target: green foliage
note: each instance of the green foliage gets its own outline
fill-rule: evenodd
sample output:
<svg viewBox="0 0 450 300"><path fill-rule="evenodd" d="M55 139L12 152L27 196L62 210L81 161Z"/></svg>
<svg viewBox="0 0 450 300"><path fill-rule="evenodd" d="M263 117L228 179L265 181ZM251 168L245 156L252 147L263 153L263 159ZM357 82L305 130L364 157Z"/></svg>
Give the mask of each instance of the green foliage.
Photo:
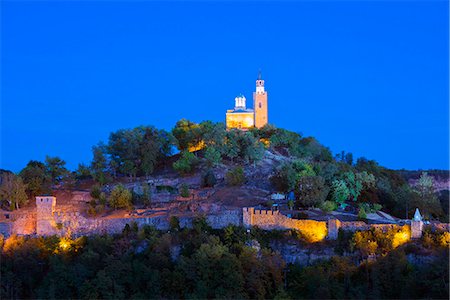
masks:
<svg viewBox="0 0 450 300"><path fill-rule="evenodd" d="M321 209L326 212L330 212L336 210L338 207L337 203L333 201L324 201L320 206Z"/></svg>
<svg viewBox="0 0 450 300"><path fill-rule="evenodd" d="M245 178L244 171L242 167L235 167L235 168L227 172L225 176L226 180L227 183L232 186L238 186L242 185L245 181L246 180Z"/></svg>
<svg viewBox="0 0 450 300"><path fill-rule="evenodd" d="M171 154L171 147L173 143L173 138L170 134L163 130L159 130L151 126L142 126L127 130L122 129L112 133L110 135L106 151L110 159L110 165L115 172L131 176L143 175L148 176L153 172L158 162Z"/></svg>
<svg viewBox="0 0 450 300"><path fill-rule="evenodd" d="M170 230L175 231L181 230L180 229L180 222L178 218L178 217L175 216L171 216L169 220L169 222Z"/></svg>
<svg viewBox="0 0 450 300"><path fill-rule="evenodd" d="M295 195L297 200L297 206L302 206L306 207L315 206L320 206L325 200L329 192L329 188L325 185L325 181L322 177L318 176L303 176L299 178L295 191Z"/></svg>
<svg viewBox="0 0 450 300"><path fill-rule="evenodd" d="M21 177L17 176L13 173L9 172L0 172L0 198L1 202L7 202L9 210L19 209L20 207L28 202L28 197L26 191L27 185L23 181Z"/></svg>
<svg viewBox="0 0 450 300"><path fill-rule="evenodd" d="M297 173L293 167L292 164L286 163L288 164L283 164L279 169L275 171L275 174L269 178L271 183L275 189L277 191L284 192L288 192L294 189L298 179L297 174Z"/></svg>
<svg viewBox="0 0 450 300"><path fill-rule="evenodd" d="M47 155L45 159L45 163L46 171L50 178L53 184L60 184L64 177L69 176L69 172L65 167L66 162L58 157L51 157Z"/></svg>
<svg viewBox="0 0 450 300"><path fill-rule="evenodd" d="M221 163L222 157L221 159L221 154L215 147L209 146L206 149L205 154L204 156L207 162L207 165L210 167L216 166Z"/></svg>
<svg viewBox="0 0 450 300"><path fill-rule="evenodd" d="M433 178L426 173L428 172L423 172L416 185L413 190L420 196L420 203L412 203L421 210L424 215L429 216L436 218L443 216L444 213L442 209L436 194L434 188Z"/></svg>
<svg viewBox="0 0 450 300"><path fill-rule="evenodd" d="M213 171L210 169L209 169L202 175L201 184L202 187L213 187L217 182L217 180L215 176Z"/></svg>
<svg viewBox="0 0 450 300"><path fill-rule="evenodd" d="M181 174L185 175L193 171L193 170L198 163L198 159L194 154L190 152L184 151L181 156L180 159L173 163L173 168Z"/></svg>
<svg viewBox="0 0 450 300"><path fill-rule="evenodd" d="M238 130L231 130L226 132L224 140L222 147L222 152L225 157L233 161L236 157L242 161L247 162L252 162L259 161L263 157L264 151L264 146L253 134L249 132L245 132Z"/></svg>
<svg viewBox="0 0 450 300"><path fill-rule="evenodd" d="M351 172L353 171L349 171L342 174L342 178L334 180L332 184L333 196L333 200L338 203L342 203L349 199L355 201L357 200L361 193L363 189L369 188L374 186L375 182L375 177L365 171L357 173Z"/></svg>
<svg viewBox="0 0 450 300"><path fill-rule="evenodd" d="M202 134L201 127L197 124L190 121L186 119L182 119L177 122L175 126L172 130L172 133L175 138L177 142L178 149L181 151L188 151L190 147L196 147L202 140Z"/></svg>
<svg viewBox="0 0 450 300"><path fill-rule="evenodd" d="M51 191L51 179L47 172L46 167L42 162L36 161L30 161L26 166L19 174L23 181L27 186L26 191L29 197L33 198L38 195L49 194Z"/></svg>
<svg viewBox="0 0 450 300"><path fill-rule="evenodd" d="M363 202L358 204L360 210L360 214L365 216L359 217L362 218L366 218L366 213L375 213L380 210L381 210L382 206L379 204L372 204ZM362 213L361 211L362 209Z"/></svg>
<svg viewBox="0 0 450 300"><path fill-rule="evenodd" d="M91 187L90 196L94 199L100 199L101 193L102 193L101 188L98 184L96 184Z"/></svg>
<svg viewBox="0 0 450 300"><path fill-rule="evenodd" d="M358 218L362 219L366 219L367 217L366 211L364 207L360 207L358 213Z"/></svg>
<svg viewBox="0 0 450 300"><path fill-rule="evenodd" d="M350 196L350 192L344 180L334 180L332 184L332 199L337 203L343 204L349 197Z"/></svg>
<svg viewBox="0 0 450 300"><path fill-rule="evenodd" d="M183 183L181 186L180 191L180 196L184 198L186 198L190 197L190 193L188 185L187 185Z"/></svg>
<svg viewBox="0 0 450 300"><path fill-rule="evenodd" d="M283 231L264 231L254 228L249 235L243 227L230 226L213 232L205 224L204 219L200 218L194 222L194 229L172 230L170 234L159 231L150 226L137 227L135 223L127 224L122 234L111 236L105 235L74 239L51 237L25 237L13 236L0 243L2 286L0 297L6 299L12 298L25 299L47 298L70 299L76 298L165 299L205 298L270 299L274 298L311 299L358 299L365 298L388 299L448 299L448 283L449 277L448 248L436 244L436 248L427 249L426 258L417 263L408 256L407 248L385 251L389 247L389 240L378 232L367 232L353 240L356 253L382 253L375 262L367 263L355 263L351 257L333 257L327 260L317 260L308 265L291 264L286 265L281 256L265 246L272 241L278 242L295 233ZM340 242L344 244L353 239L340 233ZM432 240L440 240L441 233L430 233ZM349 247L342 245L342 251L351 251ZM172 249L182 249L178 254Z"/></svg>
<svg viewBox="0 0 450 300"><path fill-rule="evenodd" d="M274 175L270 177L270 181L277 191L284 192L288 192L294 190L298 185L300 178L309 176L311 177L316 175L316 174L311 165L301 160L296 160L291 163L284 163L276 170Z"/></svg>
<svg viewBox="0 0 450 300"><path fill-rule="evenodd" d="M109 198L109 205L113 208L118 209L119 208L131 209L132 205L132 193L122 185L120 184L114 187Z"/></svg>
<svg viewBox="0 0 450 300"><path fill-rule="evenodd" d="M75 178L78 180L83 180L91 178L92 176L90 168L84 164L80 163L79 162L77 170L75 172Z"/></svg>
<svg viewBox="0 0 450 300"><path fill-rule="evenodd" d="M91 173L95 181L102 185L103 185L111 181L111 178L107 156L107 148L104 144L100 143L99 145L93 146L92 150L93 154L93 159L91 163L90 170L91 168Z"/></svg>
<svg viewBox="0 0 450 300"><path fill-rule="evenodd" d="M293 200L289 200L287 203L288 208L291 210L295 207L294 206L295 202Z"/></svg>

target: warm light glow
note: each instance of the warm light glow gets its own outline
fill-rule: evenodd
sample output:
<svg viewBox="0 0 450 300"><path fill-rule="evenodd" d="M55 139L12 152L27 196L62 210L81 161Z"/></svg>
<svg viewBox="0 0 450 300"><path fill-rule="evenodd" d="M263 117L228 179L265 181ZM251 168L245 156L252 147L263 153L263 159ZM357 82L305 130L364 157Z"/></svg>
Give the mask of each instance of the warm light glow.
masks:
<svg viewBox="0 0 450 300"><path fill-rule="evenodd" d="M392 244L393 248L396 248L401 245L404 244L410 240L411 234L410 236L410 232L407 228L403 227L399 232L395 233L393 237Z"/></svg>
<svg viewBox="0 0 450 300"><path fill-rule="evenodd" d="M254 125L254 116L253 112L244 112L240 113L227 113L226 116L226 125L227 129L235 128L240 129L248 129L253 127Z"/></svg>
<svg viewBox="0 0 450 300"><path fill-rule="evenodd" d="M327 228L325 223L323 222L319 222L311 220L306 220L302 222L307 222L307 224L303 224L297 228L308 242L314 243L315 242L319 242L325 239L327 235Z"/></svg>
<svg viewBox="0 0 450 300"><path fill-rule="evenodd" d="M270 146L270 140L265 138L261 138L260 141L261 142L263 143L266 148L269 148Z"/></svg>
<svg viewBox="0 0 450 300"><path fill-rule="evenodd" d="M71 246L72 242L73 241L68 238L64 237L63 236L60 240L59 244L59 248L64 251L70 250L69 249Z"/></svg>
<svg viewBox="0 0 450 300"><path fill-rule="evenodd" d="M189 145L188 150L190 152L198 151L203 149L204 147L205 149L205 143L202 139L198 144L194 145Z"/></svg>

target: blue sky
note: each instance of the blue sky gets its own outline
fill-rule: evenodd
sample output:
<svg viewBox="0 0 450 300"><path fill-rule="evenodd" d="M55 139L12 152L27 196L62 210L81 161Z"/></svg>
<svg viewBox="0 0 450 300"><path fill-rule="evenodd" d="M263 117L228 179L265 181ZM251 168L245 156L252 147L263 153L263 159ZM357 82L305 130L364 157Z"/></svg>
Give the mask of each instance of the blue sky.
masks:
<svg viewBox="0 0 450 300"><path fill-rule="evenodd" d="M151 125L170 130L179 119L224 121L225 111L234 106L234 97L240 93L251 99L258 70L262 70L269 96L269 121L275 125L315 137L335 153L344 150L375 160L386 167L412 169L449 168L448 1L287 1L283 2L229 1L222 2L86 1L2 1L1 14L1 156L0 167L19 172L30 159L43 160L46 154L63 158L72 170L80 162L90 162L91 147L102 140L106 141L110 132L140 125Z"/></svg>

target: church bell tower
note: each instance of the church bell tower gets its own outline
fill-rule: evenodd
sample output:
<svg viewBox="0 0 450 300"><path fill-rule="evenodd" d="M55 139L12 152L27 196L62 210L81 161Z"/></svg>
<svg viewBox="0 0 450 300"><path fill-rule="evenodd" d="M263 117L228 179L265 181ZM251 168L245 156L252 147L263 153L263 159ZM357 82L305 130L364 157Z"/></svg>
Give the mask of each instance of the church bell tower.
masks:
<svg viewBox="0 0 450 300"><path fill-rule="evenodd" d="M260 128L268 123L268 98L267 93L264 88L264 80L261 79L261 72L259 72L258 77L256 81L256 90L253 94L254 106L254 119L255 119L254 123L255 127Z"/></svg>

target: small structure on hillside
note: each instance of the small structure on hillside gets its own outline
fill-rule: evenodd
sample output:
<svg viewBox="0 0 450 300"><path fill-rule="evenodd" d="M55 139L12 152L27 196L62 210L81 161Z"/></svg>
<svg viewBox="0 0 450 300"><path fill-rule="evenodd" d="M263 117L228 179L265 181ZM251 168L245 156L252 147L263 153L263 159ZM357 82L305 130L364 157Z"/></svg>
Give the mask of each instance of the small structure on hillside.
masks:
<svg viewBox="0 0 450 300"><path fill-rule="evenodd" d="M56 197L52 196L36 196L36 233L39 235L45 235L49 232L52 232L55 223L53 215L55 211L56 205Z"/></svg>
<svg viewBox="0 0 450 300"><path fill-rule="evenodd" d="M417 239L421 237L422 235L423 225L424 225L421 214L420 213L418 208L416 208L414 216L411 222L411 238L413 239Z"/></svg>

